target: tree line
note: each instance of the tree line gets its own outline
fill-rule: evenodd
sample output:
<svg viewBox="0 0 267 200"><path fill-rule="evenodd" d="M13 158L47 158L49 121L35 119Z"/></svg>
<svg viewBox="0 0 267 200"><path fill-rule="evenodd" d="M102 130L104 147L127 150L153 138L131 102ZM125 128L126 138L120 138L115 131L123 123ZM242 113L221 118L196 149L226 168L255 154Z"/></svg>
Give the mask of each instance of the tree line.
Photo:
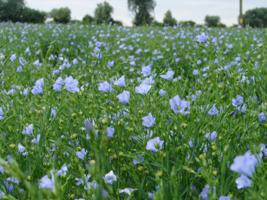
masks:
<svg viewBox="0 0 267 200"><path fill-rule="evenodd" d="M43 23L49 18L53 19L54 22L59 23L69 23L75 20L71 20L71 10L67 7L55 9L48 13L33 9L27 7L24 0L0 0L0 21L24 22L25 23ZM175 26L179 24L183 26L194 26L197 24L192 21L183 21L178 23L176 19L173 16L170 10L167 11L164 17L163 22L156 21L153 17L153 12L156 6L155 0L127 0L129 9L134 15L133 24L136 26L150 25L161 26ZM122 22L115 20L112 16L114 9L108 2L104 1L103 3L99 3L96 8L94 12L94 16L89 15L85 15L82 20L83 23L88 24L109 24L122 25ZM249 10L245 13L244 17L244 24L253 27L267 27L267 8L258 8ZM209 27L226 27L220 20L220 16L205 16L205 25Z"/></svg>

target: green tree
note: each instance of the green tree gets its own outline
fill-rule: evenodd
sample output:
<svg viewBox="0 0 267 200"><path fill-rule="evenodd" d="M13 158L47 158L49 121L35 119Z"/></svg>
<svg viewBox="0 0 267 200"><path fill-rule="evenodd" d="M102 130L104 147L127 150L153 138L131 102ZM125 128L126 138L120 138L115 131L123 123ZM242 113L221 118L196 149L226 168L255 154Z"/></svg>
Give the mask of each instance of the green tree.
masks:
<svg viewBox="0 0 267 200"><path fill-rule="evenodd" d="M0 21L6 21L19 22L23 19L21 19L21 15L25 6L25 4L24 0L0 0Z"/></svg>
<svg viewBox="0 0 267 200"><path fill-rule="evenodd" d="M151 16L151 12L154 11L156 4L154 0L128 0L128 7L130 11L132 11L135 15L134 21L133 21L135 25L139 26L140 25L148 25L152 23L153 21L153 17Z"/></svg>
<svg viewBox="0 0 267 200"><path fill-rule="evenodd" d="M113 12L113 8L109 3L105 1L106 2L98 4L96 9L95 10L95 20L97 24L99 24L106 23L104 24L112 23L113 20L111 15Z"/></svg>
<svg viewBox="0 0 267 200"><path fill-rule="evenodd" d="M85 15L82 20L83 23L86 24L92 24L94 22L94 18L93 17L89 15Z"/></svg>
<svg viewBox="0 0 267 200"><path fill-rule="evenodd" d="M205 25L209 27L218 27L220 23L220 17L218 16L206 16L205 19Z"/></svg>
<svg viewBox="0 0 267 200"><path fill-rule="evenodd" d="M257 8L255 9L249 10L245 13L244 18L245 25L248 25L254 28L267 28L267 8Z"/></svg>
<svg viewBox="0 0 267 200"><path fill-rule="evenodd" d="M193 27L197 24L193 21L189 20L190 21L180 21L179 24L184 27Z"/></svg>
<svg viewBox="0 0 267 200"><path fill-rule="evenodd" d="M54 22L61 23L69 23L71 19L71 12L69 8L65 7L65 8L54 9L50 12L50 16L53 18Z"/></svg>
<svg viewBox="0 0 267 200"><path fill-rule="evenodd" d="M176 20L172 15L171 11L169 9L165 14L163 21L163 24L166 26L173 26L177 25L177 21Z"/></svg>
<svg viewBox="0 0 267 200"><path fill-rule="evenodd" d="M43 12L33 9L25 7L23 10L21 17L22 22L33 23L44 23L46 19L46 14L47 13Z"/></svg>

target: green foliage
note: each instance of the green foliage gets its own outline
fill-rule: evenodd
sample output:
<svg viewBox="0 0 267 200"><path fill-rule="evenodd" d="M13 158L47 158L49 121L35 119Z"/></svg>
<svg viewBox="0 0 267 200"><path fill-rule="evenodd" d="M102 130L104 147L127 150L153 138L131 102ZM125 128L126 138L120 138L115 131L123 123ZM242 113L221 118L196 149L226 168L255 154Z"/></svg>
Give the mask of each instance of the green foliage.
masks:
<svg viewBox="0 0 267 200"><path fill-rule="evenodd" d="M94 23L94 18L93 17L89 15L85 15L82 20L83 23L86 24L90 24Z"/></svg>
<svg viewBox="0 0 267 200"><path fill-rule="evenodd" d="M108 24L112 22L112 18L111 14L113 13L113 8L109 3L105 1L106 2L98 4L96 9L95 10L95 22L98 24Z"/></svg>
<svg viewBox="0 0 267 200"><path fill-rule="evenodd" d="M180 21L179 24L183 27L193 27L197 24L193 21L189 20L190 21Z"/></svg>
<svg viewBox="0 0 267 200"><path fill-rule="evenodd" d="M24 8L21 17L23 22L32 23L44 23L46 19L46 15L48 15L44 12L39 11L34 9L28 8Z"/></svg>
<svg viewBox="0 0 267 200"><path fill-rule="evenodd" d="M24 0L0 0L0 21L8 21L17 22L21 22L22 20L21 16L24 8L25 6Z"/></svg>
<svg viewBox="0 0 267 200"><path fill-rule="evenodd" d="M205 19L205 25L209 27L218 27L220 23L220 17L218 16L206 16Z"/></svg>
<svg viewBox="0 0 267 200"><path fill-rule="evenodd" d="M155 1L153 0L128 0L128 6L131 12L132 11L135 15L135 17L133 22L135 26L146 25L150 25L153 21L153 17L151 16L151 12L153 12L156 5Z"/></svg>
<svg viewBox="0 0 267 200"><path fill-rule="evenodd" d="M171 11L169 9L165 14L163 21L163 24L166 26L173 26L177 25L177 21L176 20L172 15Z"/></svg>
<svg viewBox="0 0 267 200"><path fill-rule="evenodd" d="M250 27L257 28L267 28L267 8L257 8L255 9L249 10L245 13L244 18L245 25L252 26Z"/></svg>
<svg viewBox="0 0 267 200"><path fill-rule="evenodd" d="M54 9L50 12L50 16L53 18L54 22L59 23L66 23L70 22L71 18L71 10L69 8L65 7L65 8Z"/></svg>
<svg viewBox="0 0 267 200"><path fill-rule="evenodd" d="M159 22L160 21L153 20L152 24L151 25L155 27L163 27L163 23Z"/></svg>

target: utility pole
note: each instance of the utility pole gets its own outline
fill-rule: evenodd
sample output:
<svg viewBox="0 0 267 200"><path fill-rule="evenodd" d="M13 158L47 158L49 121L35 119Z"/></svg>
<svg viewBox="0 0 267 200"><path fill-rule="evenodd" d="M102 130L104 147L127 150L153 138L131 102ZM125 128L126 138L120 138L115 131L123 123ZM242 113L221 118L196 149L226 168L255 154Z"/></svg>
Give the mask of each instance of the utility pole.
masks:
<svg viewBox="0 0 267 200"><path fill-rule="evenodd" d="M238 16L239 21L239 25L242 26L243 26L244 23L243 18L243 0L239 0L239 18Z"/></svg>

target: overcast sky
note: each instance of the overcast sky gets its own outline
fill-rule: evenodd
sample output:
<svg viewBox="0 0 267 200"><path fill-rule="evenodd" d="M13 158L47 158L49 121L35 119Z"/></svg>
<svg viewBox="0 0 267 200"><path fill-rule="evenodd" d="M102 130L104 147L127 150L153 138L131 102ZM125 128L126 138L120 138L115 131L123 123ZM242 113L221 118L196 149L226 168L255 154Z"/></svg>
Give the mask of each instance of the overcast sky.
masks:
<svg viewBox="0 0 267 200"><path fill-rule="evenodd" d="M239 13L239 0L156 0L157 4L155 11L153 15L157 20L162 21L164 15L167 10L171 10L174 16L178 21L187 20L193 20L199 23L204 23L204 18L207 14L212 15L219 15L223 23L230 25L237 23L237 17ZM27 5L32 8L38 9L40 10L49 11L54 8L65 7L69 7L72 12L72 19L82 19L83 16L87 14L93 15L95 9L97 4L103 2L104 0L26 0ZM127 0L107 0L114 8L113 18L122 21L126 25L131 25L133 14L128 11ZM259 7L267 7L267 0L244 0L244 9L245 11L252 8Z"/></svg>

